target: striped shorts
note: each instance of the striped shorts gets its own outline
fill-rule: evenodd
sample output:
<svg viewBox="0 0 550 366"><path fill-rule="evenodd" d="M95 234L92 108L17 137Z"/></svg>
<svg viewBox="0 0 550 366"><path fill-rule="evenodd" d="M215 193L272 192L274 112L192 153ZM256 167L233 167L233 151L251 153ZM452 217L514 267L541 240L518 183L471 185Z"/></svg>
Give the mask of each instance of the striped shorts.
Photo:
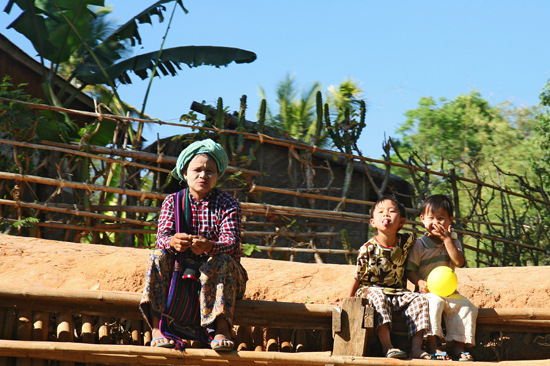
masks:
<svg viewBox="0 0 550 366"><path fill-rule="evenodd" d="M408 292L401 295L386 295L382 288L363 287L357 290L357 296L368 299L369 305L375 309L375 329L384 324L389 324L390 330L392 326L392 311L400 310L407 323L409 337L415 336L413 335L422 330L424 335L429 329L429 312L428 301L418 293Z"/></svg>

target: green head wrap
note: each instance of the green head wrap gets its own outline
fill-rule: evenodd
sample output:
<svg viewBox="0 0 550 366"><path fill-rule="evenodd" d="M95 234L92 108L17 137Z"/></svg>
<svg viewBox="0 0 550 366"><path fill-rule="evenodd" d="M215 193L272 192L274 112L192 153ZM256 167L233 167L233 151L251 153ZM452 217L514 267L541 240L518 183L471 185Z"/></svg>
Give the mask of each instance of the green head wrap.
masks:
<svg viewBox="0 0 550 366"><path fill-rule="evenodd" d="M175 168L172 170L171 175L179 180L179 181L184 180L184 168L197 154L207 154L215 161L218 171L218 177L221 177L226 171L228 164L228 157L222 146L210 139L200 141L196 141L191 144L181 152L177 160Z"/></svg>

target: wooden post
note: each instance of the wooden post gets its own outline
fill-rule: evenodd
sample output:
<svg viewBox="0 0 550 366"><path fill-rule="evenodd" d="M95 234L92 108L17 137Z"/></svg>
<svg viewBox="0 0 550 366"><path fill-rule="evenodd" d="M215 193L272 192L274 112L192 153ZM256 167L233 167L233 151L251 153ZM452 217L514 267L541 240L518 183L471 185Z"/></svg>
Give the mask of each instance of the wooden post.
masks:
<svg viewBox="0 0 550 366"><path fill-rule="evenodd" d="M373 327L373 315L372 308L365 306L368 300L361 298L353 297L351 298L344 298L341 308L335 308L333 312L333 326L334 340L333 355L360 356L365 356L369 332Z"/></svg>

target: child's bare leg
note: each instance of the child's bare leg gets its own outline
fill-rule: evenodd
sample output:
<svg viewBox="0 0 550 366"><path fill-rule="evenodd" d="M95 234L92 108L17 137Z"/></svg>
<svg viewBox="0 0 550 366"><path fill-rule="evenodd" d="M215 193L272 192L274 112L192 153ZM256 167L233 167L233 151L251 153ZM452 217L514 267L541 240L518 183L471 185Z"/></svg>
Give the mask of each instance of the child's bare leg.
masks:
<svg viewBox="0 0 550 366"><path fill-rule="evenodd" d="M382 345L384 354L387 354L389 350L393 348L390 335L390 329L388 323L385 323L378 328L378 336Z"/></svg>
<svg viewBox="0 0 550 366"><path fill-rule="evenodd" d="M425 352L422 350L423 332L421 331L417 331L419 332L415 333L411 340L411 348L410 357L415 358L420 358L420 356Z"/></svg>

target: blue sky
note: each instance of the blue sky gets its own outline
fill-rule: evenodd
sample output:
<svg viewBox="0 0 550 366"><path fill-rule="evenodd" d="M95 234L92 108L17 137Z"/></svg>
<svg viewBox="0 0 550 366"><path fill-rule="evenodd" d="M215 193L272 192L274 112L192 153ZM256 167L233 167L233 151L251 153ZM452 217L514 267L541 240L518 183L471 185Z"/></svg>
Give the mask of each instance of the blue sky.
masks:
<svg viewBox="0 0 550 366"><path fill-rule="evenodd" d="M398 137L396 129L405 119L404 113L417 107L419 99L424 96L452 98L475 89L494 105L508 100L516 105L537 105L540 92L550 77L550 26L548 22L550 2L541 0L512 1L502 0L420 1L368 0L314 1L232 1L182 0L190 14L185 14L178 8L165 47L192 45L209 45L235 47L255 52L259 58L251 64L234 64L218 69L206 66L191 69L185 66L175 78L167 77L155 80L146 110L149 115L170 122L177 122L181 114L188 112L192 101L215 103L220 96L235 111L243 94L248 96L248 119L254 120L259 103L259 85L265 89L270 107L275 108L275 88L287 75L294 75L299 87L306 91L316 80L322 83L324 89L350 78L358 82L368 103L367 126L361 137L359 147L364 155L376 158L383 153L381 146L384 136ZM153 2L140 0L105 0L114 7L113 17L123 23ZM145 24L140 26L144 53L159 48L167 23L154 22L152 26ZM4 29L19 13L16 7L9 16L2 12L0 18L1 32L29 54L34 55L34 50L27 40L14 31ZM137 107L141 106L147 85L135 75L133 84L119 89L122 98ZM145 132L148 140L180 133L182 129L153 126ZM173 5L168 4L169 14Z"/></svg>

